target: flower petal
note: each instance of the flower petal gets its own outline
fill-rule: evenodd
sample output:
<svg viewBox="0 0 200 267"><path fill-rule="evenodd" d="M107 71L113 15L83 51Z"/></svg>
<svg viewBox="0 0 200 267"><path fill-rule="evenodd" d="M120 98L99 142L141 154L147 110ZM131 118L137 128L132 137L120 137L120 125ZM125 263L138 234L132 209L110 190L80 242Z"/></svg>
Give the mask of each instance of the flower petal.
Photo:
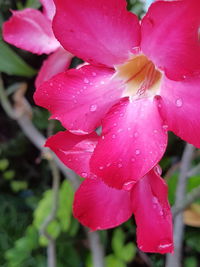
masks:
<svg viewBox="0 0 200 267"><path fill-rule="evenodd" d="M43 7L43 12L46 17L50 19L48 20L52 20L55 14L55 5L53 0L40 0L41 3Z"/></svg>
<svg viewBox="0 0 200 267"><path fill-rule="evenodd" d="M61 47L60 47L53 53L44 61L40 70L38 74L35 82L36 88L40 86L43 82L48 80L57 74L61 72L62 72L68 68L71 62L73 55L68 52Z"/></svg>
<svg viewBox="0 0 200 267"><path fill-rule="evenodd" d="M13 14L9 20L3 24L3 37L5 41L17 47L37 54L41 54L45 53L48 54L56 50L60 45L55 38L51 27L51 23L40 11L28 8L21 11L12 11Z"/></svg>
<svg viewBox="0 0 200 267"><path fill-rule="evenodd" d="M140 38L140 28L138 20L136 16L126 10L126 0L85 0L83 5L83 0L55 0L56 10L56 14L53 21L53 27L55 35L65 49L88 62L93 63L98 63L110 66L122 63L129 58L133 47L139 46Z"/></svg>
<svg viewBox="0 0 200 267"><path fill-rule="evenodd" d="M122 93L122 88L120 88L120 81L111 80L114 71L110 69L90 66L85 66L79 69L72 69L64 73L57 75L37 89L34 98L37 104L48 109L52 114L51 118L60 120L64 127L76 134L85 134L94 130L99 125L102 118L113 104L118 100Z"/></svg>
<svg viewBox="0 0 200 267"><path fill-rule="evenodd" d="M85 136L80 136L71 134L70 132L64 131L65 132L60 132L49 138L48 139L45 145L45 146L50 148L58 157L65 165L73 170L81 176L86 178L86 177L90 175L89 165L89 161L91 157L91 155L97 142L98 138L97 134L95 133L90 134Z"/></svg>
<svg viewBox="0 0 200 267"><path fill-rule="evenodd" d="M163 155L167 144L167 137L165 129L162 126L162 122L156 104L152 99L144 98L136 100L131 103L126 97L121 102L113 107L103 121L103 131L101 140L98 142L91 159L91 169L97 176L102 178L105 183L112 187L119 188L126 187L131 182L135 182L142 177L157 164Z"/></svg>
<svg viewBox="0 0 200 267"><path fill-rule="evenodd" d="M160 104L160 110L163 118L168 126L169 130L173 131L177 135L186 141L200 148L200 118L199 114L200 98L200 76L195 78L185 79L184 81L176 82L165 78L162 85L160 95L161 95Z"/></svg>
<svg viewBox="0 0 200 267"><path fill-rule="evenodd" d="M118 190L111 188L107 186L99 179L92 179L86 178L79 188L76 193L73 208L73 212L75 217L84 225L88 227L93 230L101 230L115 227L121 224L130 218L132 214L130 199L130 193L126 191L122 190Z"/></svg>
<svg viewBox="0 0 200 267"><path fill-rule="evenodd" d="M142 50L146 56L148 56L159 68L164 70L168 78L175 80L183 79L185 76L189 76L200 73L200 46L199 37L200 15L200 1L194 0L185 0L181 1L157 1L153 4L151 6L148 12L142 21Z"/></svg>
<svg viewBox="0 0 200 267"><path fill-rule="evenodd" d="M168 253L173 252L173 241L172 222L172 218L169 204L167 198L168 196L167 191L167 187L163 179L153 170L143 178L138 181L133 188L131 192L131 197L133 212L134 213L137 226L137 240L138 246L142 251L147 252L164 253Z"/></svg>

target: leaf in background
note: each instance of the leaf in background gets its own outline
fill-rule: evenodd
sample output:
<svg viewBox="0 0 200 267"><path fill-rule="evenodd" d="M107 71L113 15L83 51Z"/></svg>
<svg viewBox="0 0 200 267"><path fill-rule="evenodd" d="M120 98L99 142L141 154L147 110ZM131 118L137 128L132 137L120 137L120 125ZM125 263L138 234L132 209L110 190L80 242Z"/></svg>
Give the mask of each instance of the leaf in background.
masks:
<svg viewBox="0 0 200 267"><path fill-rule="evenodd" d="M37 9L41 7L41 2L40 4L39 0L27 0L24 8L32 8Z"/></svg>
<svg viewBox="0 0 200 267"><path fill-rule="evenodd" d="M199 265L198 264L198 260L194 257L186 257L188 258L184 259L184 267L198 267Z"/></svg>
<svg viewBox="0 0 200 267"><path fill-rule="evenodd" d="M126 264L122 261L116 257L117 256L111 254L111 255L106 256L105 260L106 262L106 267L126 267Z"/></svg>
<svg viewBox="0 0 200 267"><path fill-rule="evenodd" d="M28 188L28 183L25 181L12 181L10 184L11 187L14 192L18 192L22 190L24 190Z"/></svg>
<svg viewBox="0 0 200 267"><path fill-rule="evenodd" d="M53 221L48 225L47 230L48 234L55 240L60 234L61 232L60 224L56 221L55 220ZM39 244L42 246L47 246L49 241L48 240L45 236L40 236L39 239Z"/></svg>
<svg viewBox="0 0 200 267"><path fill-rule="evenodd" d="M71 221L72 213L72 206L74 195L74 193L71 185L68 181L64 181L61 186L59 196L59 207L58 211L57 216L60 222L62 230L65 231L69 230L70 225Z"/></svg>
<svg viewBox="0 0 200 267"><path fill-rule="evenodd" d="M193 176L188 179L187 190L189 192L193 190L195 188L199 186L200 186L200 177L198 174L197 176Z"/></svg>
<svg viewBox="0 0 200 267"><path fill-rule="evenodd" d="M43 194L43 198L40 200L36 209L34 212L34 220L33 224L35 225L37 229L41 229L40 228L45 219L49 214L51 212L52 202L52 190L48 190Z"/></svg>
<svg viewBox="0 0 200 267"><path fill-rule="evenodd" d="M35 70L30 66L20 57L0 38L0 71L5 73L9 75L14 75L18 76L31 77L35 75L36 74L36 70Z"/></svg>
<svg viewBox="0 0 200 267"><path fill-rule="evenodd" d="M121 230L123 229L119 228L115 230L114 233L112 241L112 246L114 253L116 257L124 262L128 263L129 262L133 260L136 254L136 245L135 247L134 243L129 243L125 245L125 233Z"/></svg>
<svg viewBox="0 0 200 267"><path fill-rule="evenodd" d="M175 200L175 195L176 189L178 178L178 173L174 173L167 181L168 187L168 194L169 202L172 206L174 204Z"/></svg>
<svg viewBox="0 0 200 267"><path fill-rule="evenodd" d="M8 168L9 164L9 163L8 159L1 159L0 162L0 171L4 171Z"/></svg>
<svg viewBox="0 0 200 267"><path fill-rule="evenodd" d="M189 206L191 207L189 207L184 211L183 216L184 223L187 225L195 227L200 227L200 205L195 203L191 205Z"/></svg>

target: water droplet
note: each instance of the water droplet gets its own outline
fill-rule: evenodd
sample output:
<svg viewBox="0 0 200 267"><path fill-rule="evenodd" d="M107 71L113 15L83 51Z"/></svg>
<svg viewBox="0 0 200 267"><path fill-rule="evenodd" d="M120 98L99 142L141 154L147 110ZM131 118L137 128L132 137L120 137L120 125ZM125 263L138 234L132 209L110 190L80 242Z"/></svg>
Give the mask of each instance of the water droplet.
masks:
<svg viewBox="0 0 200 267"><path fill-rule="evenodd" d="M168 128L168 125L164 125L161 127L165 130L169 129Z"/></svg>
<svg viewBox="0 0 200 267"><path fill-rule="evenodd" d="M100 170L104 170L102 169L105 167L101 166L99 168Z"/></svg>
<svg viewBox="0 0 200 267"><path fill-rule="evenodd" d="M104 134L102 137L103 141L105 138Z"/></svg>
<svg viewBox="0 0 200 267"><path fill-rule="evenodd" d="M100 84L104 85L106 83L103 81L101 81Z"/></svg>
<svg viewBox="0 0 200 267"><path fill-rule="evenodd" d="M89 83L89 80L86 78L84 78L84 83Z"/></svg>
<svg viewBox="0 0 200 267"><path fill-rule="evenodd" d="M108 168L111 164L112 163L107 163L106 167L107 166Z"/></svg>
<svg viewBox="0 0 200 267"><path fill-rule="evenodd" d="M125 183L124 183L122 188L127 191L130 191L135 183L135 181L130 181Z"/></svg>
<svg viewBox="0 0 200 267"><path fill-rule="evenodd" d="M114 135L113 133L112 138L115 139L116 137L115 133Z"/></svg>
<svg viewBox="0 0 200 267"><path fill-rule="evenodd" d="M120 129L117 130L118 133L122 132L124 130L120 128Z"/></svg>
<svg viewBox="0 0 200 267"><path fill-rule="evenodd" d="M140 154L140 150L138 149L136 149L135 152L136 155L139 155Z"/></svg>
<svg viewBox="0 0 200 267"><path fill-rule="evenodd" d="M113 125L114 127L117 126L117 123L114 123Z"/></svg>
<svg viewBox="0 0 200 267"><path fill-rule="evenodd" d="M158 249L162 251L163 250L165 250L171 248L172 249L173 248L173 244L169 241L167 240L163 240L163 242L162 240L158 246Z"/></svg>
<svg viewBox="0 0 200 267"><path fill-rule="evenodd" d="M158 130L155 129L153 132L156 134L158 133Z"/></svg>
<svg viewBox="0 0 200 267"><path fill-rule="evenodd" d="M92 112L96 111L97 107L97 105L91 105L90 108L91 113Z"/></svg>
<svg viewBox="0 0 200 267"><path fill-rule="evenodd" d="M96 72L92 72L92 74L95 78L96 74L97 76Z"/></svg>
<svg viewBox="0 0 200 267"><path fill-rule="evenodd" d="M123 165L120 163L118 165L119 168L122 168Z"/></svg>
<svg viewBox="0 0 200 267"><path fill-rule="evenodd" d="M138 137L139 133L138 135L138 132L135 132L134 135L136 137Z"/></svg>
<svg viewBox="0 0 200 267"><path fill-rule="evenodd" d="M183 104L183 102L181 98L178 98L176 101L176 105L177 107L181 107Z"/></svg>
<svg viewBox="0 0 200 267"><path fill-rule="evenodd" d="M135 157L131 158L131 162L135 162L135 158L133 158Z"/></svg>
<svg viewBox="0 0 200 267"><path fill-rule="evenodd" d="M81 175L84 179L85 178L89 175L85 172L82 172Z"/></svg>
<svg viewBox="0 0 200 267"><path fill-rule="evenodd" d="M154 168L154 172L160 176L162 174L162 170L160 166L158 165L157 164Z"/></svg>
<svg viewBox="0 0 200 267"><path fill-rule="evenodd" d="M126 129L129 131L132 129L129 127Z"/></svg>
<svg viewBox="0 0 200 267"><path fill-rule="evenodd" d="M49 85L52 86L53 86L53 83L51 81Z"/></svg>

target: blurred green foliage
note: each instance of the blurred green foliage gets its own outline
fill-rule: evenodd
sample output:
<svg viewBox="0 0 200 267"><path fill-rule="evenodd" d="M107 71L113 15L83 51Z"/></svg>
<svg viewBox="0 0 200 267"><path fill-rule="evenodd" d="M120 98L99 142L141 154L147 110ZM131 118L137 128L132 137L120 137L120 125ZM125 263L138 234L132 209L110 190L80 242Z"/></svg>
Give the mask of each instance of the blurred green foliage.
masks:
<svg viewBox="0 0 200 267"><path fill-rule="evenodd" d="M51 174L48 162L42 159L40 152L31 145L24 135L19 129L15 122L5 117L5 113L0 109L0 122L2 126L0 134L0 209L1 213L0 220L0 267L46 267L46 248L49 241L40 233L41 227L51 211L52 203ZM59 190L59 204L55 220L48 225L47 232L56 242L58 267L80 267L84 266L91 267L91 257L83 228L79 224L72 216L72 205L74 193L69 182L63 178ZM105 248L106 256L106 267L148 266L139 256L135 243L135 226L133 218L121 226L113 230L104 231L100 233L102 242ZM28 97L31 103L34 89L34 81L32 77L36 74L35 67L38 61L42 62L43 57L34 56L6 44L0 38L0 69L5 84L10 86L6 89L9 95L15 92L17 86L13 86L13 82L26 81L29 85ZM200 241L199 228L187 227L184 243L184 267L199 267ZM183 147L183 142L170 133L169 138L169 147L161 163L165 175L170 168L179 161ZM9 17L10 13L9 9L40 8L41 4L38 0L17 1L7 0L0 0L0 24ZM49 123L48 119L49 115L46 110L33 106L33 124L46 135ZM179 172L175 171L167 181L169 186L169 198L170 204L174 204L177 181ZM137 0L128 0L128 9L142 17L144 13L143 3ZM160 255L154 255L148 254L153 266L158 267L164 267L164 257ZM200 185L200 174L194 176L189 179L187 190L188 192ZM60 125L56 123L54 130L62 129ZM192 164L198 164L200 160L198 156ZM75 59L73 65L80 60Z"/></svg>

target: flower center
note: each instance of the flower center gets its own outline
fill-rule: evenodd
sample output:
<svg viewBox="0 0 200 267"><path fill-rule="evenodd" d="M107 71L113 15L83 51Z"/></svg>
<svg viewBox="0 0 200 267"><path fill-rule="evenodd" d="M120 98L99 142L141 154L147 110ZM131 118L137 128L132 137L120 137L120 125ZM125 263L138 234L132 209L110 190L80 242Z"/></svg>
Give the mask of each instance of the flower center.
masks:
<svg viewBox="0 0 200 267"><path fill-rule="evenodd" d="M147 57L143 55L138 55L133 58L124 64L115 67L116 71L116 77L123 80L124 81L126 85L126 89L123 96L128 96L132 98L132 97L153 96L159 92L160 85L162 76L161 72L156 69L154 64Z"/></svg>

